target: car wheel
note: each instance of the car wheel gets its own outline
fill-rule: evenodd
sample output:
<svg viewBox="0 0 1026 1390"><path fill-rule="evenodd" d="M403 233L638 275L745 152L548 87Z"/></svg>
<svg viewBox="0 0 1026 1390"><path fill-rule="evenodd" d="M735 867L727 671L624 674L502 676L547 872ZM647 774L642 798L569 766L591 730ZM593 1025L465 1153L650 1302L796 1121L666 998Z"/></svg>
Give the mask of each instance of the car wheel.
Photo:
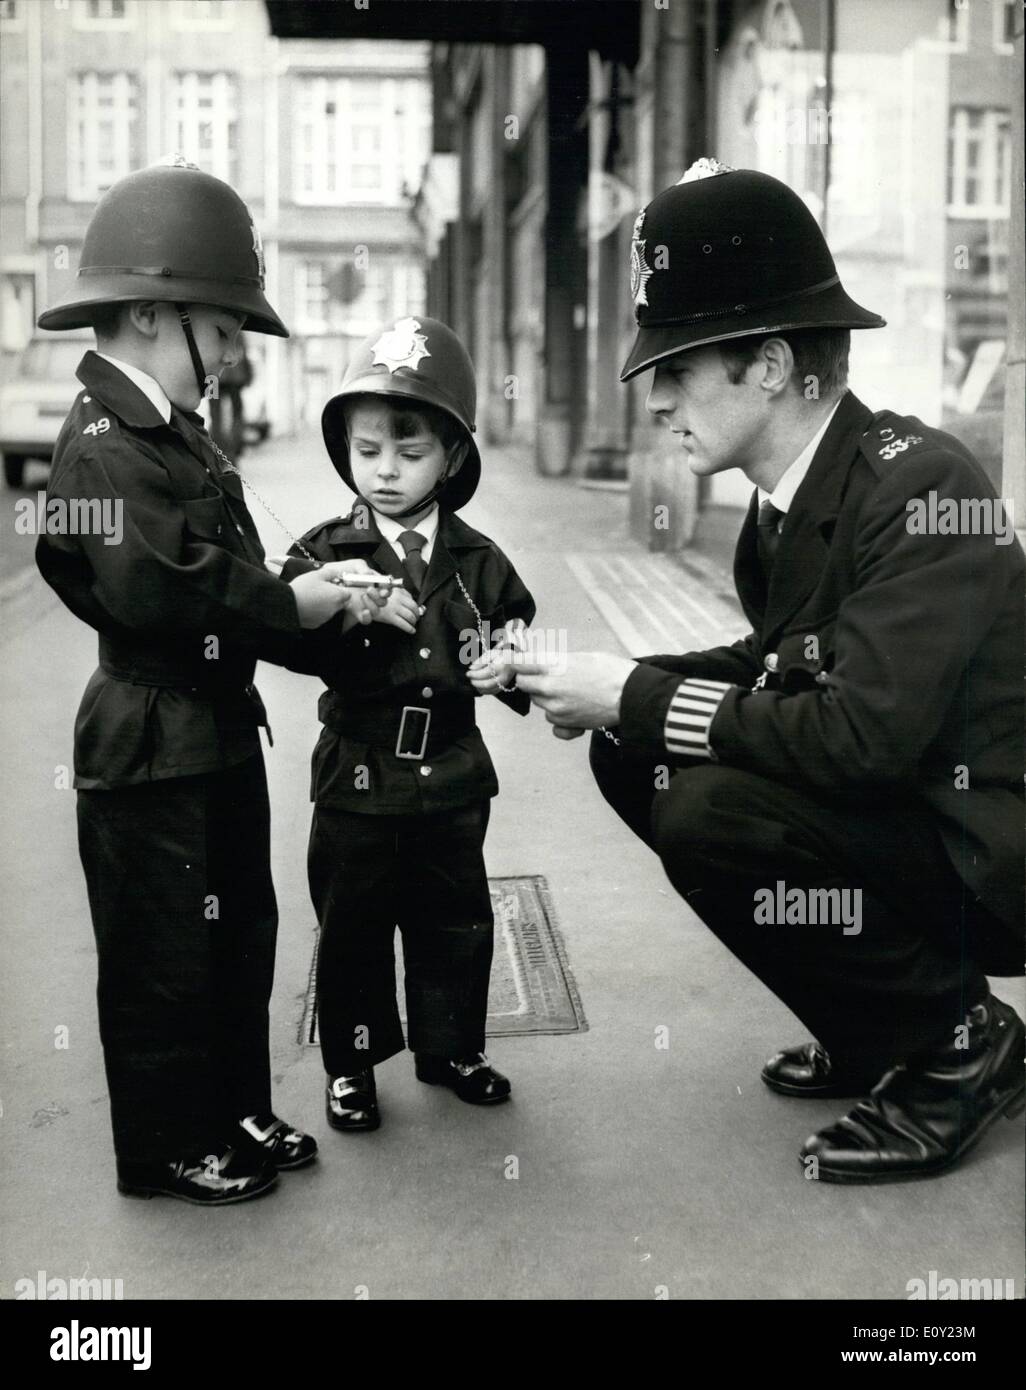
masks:
<svg viewBox="0 0 1026 1390"><path fill-rule="evenodd" d="M20 488L22 484L25 464L25 456L18 454L5 453L3 457L3 463L4 479L7 486L13 488Z"/></svg>

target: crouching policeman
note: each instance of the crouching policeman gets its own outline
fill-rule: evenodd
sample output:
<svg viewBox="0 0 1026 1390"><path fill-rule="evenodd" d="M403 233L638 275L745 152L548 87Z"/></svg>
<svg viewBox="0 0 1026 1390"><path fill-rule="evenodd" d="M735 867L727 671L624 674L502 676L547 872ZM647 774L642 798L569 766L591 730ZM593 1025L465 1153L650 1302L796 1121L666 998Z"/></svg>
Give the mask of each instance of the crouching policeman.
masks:
<svg viewBox="0 0 1026 1390"><path fill-rule="evenodd" d="M846 387L849 330L882 327L884 321L847 297L817 223L795 193L771 177L703 160L638 216L632 250L632 286L639 329L621 379L654 371L646 409L666 423L692 472L702 477L738 467L756 487L736 549L735 581L752 633L732 646L633 661L606 654L575 654L560 672L523 659L517 678L564 738L594 728L591 762L600 790L624 822L658 854L673 886L721 941L805 1023L817 1040L776 1054L761 1073L768 1087L791 1097L861 1097L846 1116L808 1139L801 1152L807 1175L841 1183L929 1177L955 1165L996 1119L1022 1111L1024 1031L1016 1012L991 995L985 974L1022 974L1022 689L1023 557L986 476L960 443L917 419L867 408Z"/></svg>
<svg viewBox="0 0 1026 1390"><path fill-rule="evenodd" d="M265 298L260 240L244 204L229 186L180 160L131 174L106 193L88 225L75 286L63 302L40 316L39 327L56 330L93 326L99 350L87 352L77 372L83 386L56 444L48 496L94 500L122 511L120 544L99 535L40 536L38 567L69 609L99 633L99 666L85 689L74 730L79 839L98 951L98 999L120 1191L135 1195L163 1194L212 1206L239 1201L268 1190L280 1170L301 1167L316 1156L316 1142L272 1113L268 1054L268 1007L273 975L277 913L269 863L269 808L258 726L267 722L252 678L257 657L283 662L297 649L300 629L319 626L350 604L368 619L376 598L353 595L337 583L340 566L324 566L287 584L265 570L263 551L235 474L192 412L223 370L239 360L241 328L286 337L287 331Z"/></svg>

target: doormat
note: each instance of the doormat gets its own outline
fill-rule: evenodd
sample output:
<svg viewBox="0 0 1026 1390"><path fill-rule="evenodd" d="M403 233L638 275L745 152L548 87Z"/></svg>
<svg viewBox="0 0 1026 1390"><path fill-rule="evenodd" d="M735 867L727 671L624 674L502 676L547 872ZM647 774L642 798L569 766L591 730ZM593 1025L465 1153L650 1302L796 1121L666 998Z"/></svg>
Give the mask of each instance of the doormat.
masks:
<svg viewBox="0 0 1026 1390"><path fill-rule="evenodd" d="M588 1028L561 934L557 926L546 879L541 874L488 879L495 921L495 946L491 973L486 1032L490 1037L584 1032ZM318 1046L316 994L317 938L316 938L298 1039L304 1046ZM401 951L397 951L397 988L401 1017L406 1022L401 973Z"/></svg>

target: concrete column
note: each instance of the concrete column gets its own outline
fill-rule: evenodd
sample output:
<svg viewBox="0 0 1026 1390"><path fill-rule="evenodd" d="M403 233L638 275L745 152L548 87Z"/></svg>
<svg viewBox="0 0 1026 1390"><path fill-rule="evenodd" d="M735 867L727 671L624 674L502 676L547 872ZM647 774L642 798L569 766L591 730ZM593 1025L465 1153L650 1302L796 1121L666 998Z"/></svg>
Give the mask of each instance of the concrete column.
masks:
<svg viewBox="0 0 1026 1390"><path fill-rule="evenodd" d="M586 411L583 446L574 471L595 479L620 479L626 476L626 424L627 392L619 385L621 320L624 286L629 282L622 226L597 239L589 220L588 265L588 333ZM592 53L590 60L591 73L590 170L596 176L605 171L612 121L622 117L611 110L609 103L614 96L613 67ZM609 172L615 174L620 171L620 160L614 160Z"/></svg>
<svg viewBox="0 0 1026 1390"><path fill-rule="evenodd" d="M1011 117L1012 168L1008 266L1008 303L1003 463L1001 495L1013 502L1016 529L1021 541L1026 545L1026 281L1023 191L1026 174L1024 169L1023 34L1020 27L1015 40L1015 71Z"/></svg>
<svg viewBox="0 0 1026 1390"><path fill-rule="evenodd" d="M547 168L547 210L545 231L544 378L545 393L537 423L537 459L539 470L550 477L569 472L584 407L587 282L587 251L577 224L578 207L587 187L588 161L587 132L581 119L588 102L588 54L585 44L557 44L546 50Z"/></svg>
<svg viewBox="0 0 1026 1390"><path fill-rule="evenodd" d="M696 50L698 5L691 3L655 10L646 17L641 41L649 56L653 101L652 187L655 194L678 181L692 159L702 153L706 108L704 56ZM649 419L643 403L651 382L651 373L645 373L634 387L634 426L631 440L629 521L631 534L653 551L677 550L692 542L698 518L699 483L683 463L679 451L672 451L663 426Z"/></svg>

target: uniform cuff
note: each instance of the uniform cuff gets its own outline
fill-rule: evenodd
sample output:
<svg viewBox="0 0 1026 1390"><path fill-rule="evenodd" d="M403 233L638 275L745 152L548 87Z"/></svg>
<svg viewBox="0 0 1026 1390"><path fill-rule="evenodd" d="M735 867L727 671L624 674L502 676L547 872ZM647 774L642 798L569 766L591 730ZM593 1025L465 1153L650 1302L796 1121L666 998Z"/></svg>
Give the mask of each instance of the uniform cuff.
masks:
<svg viewBox="0 0 1026 1390"><path fill-rule="evenodd" d="M679 684L670 701L664 724L664 739L667 752L677 755L714 758L709 741L709 729L720 704L727 692L733 688L729 683L689 677Z"/></svg>

